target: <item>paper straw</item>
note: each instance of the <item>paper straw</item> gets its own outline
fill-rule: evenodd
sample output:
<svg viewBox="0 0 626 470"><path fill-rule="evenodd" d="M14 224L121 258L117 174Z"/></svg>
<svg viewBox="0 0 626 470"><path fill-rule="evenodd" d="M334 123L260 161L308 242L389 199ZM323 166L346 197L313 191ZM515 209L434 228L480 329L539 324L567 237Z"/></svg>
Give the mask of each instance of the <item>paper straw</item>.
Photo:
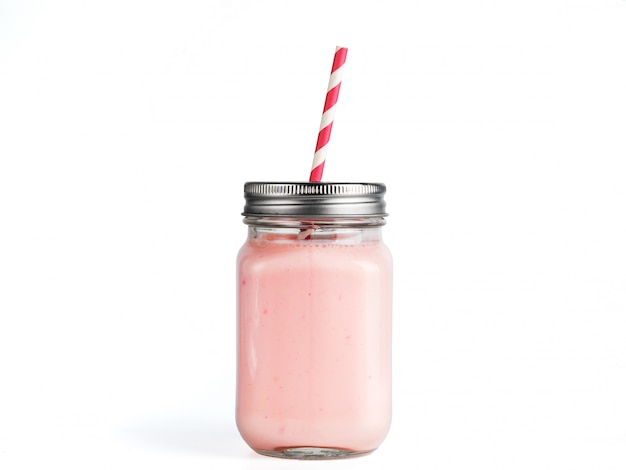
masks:
<svg viewBox="0 0 626 470"><path fill-rule="evenodd" d="M341 47L337 47L335 53L327 90L325 102L311 171L309 181L312 182L320 182L322 178L326 156L334 119L335 111L341 85L344 65L347 54L347 48Z"/></svg>

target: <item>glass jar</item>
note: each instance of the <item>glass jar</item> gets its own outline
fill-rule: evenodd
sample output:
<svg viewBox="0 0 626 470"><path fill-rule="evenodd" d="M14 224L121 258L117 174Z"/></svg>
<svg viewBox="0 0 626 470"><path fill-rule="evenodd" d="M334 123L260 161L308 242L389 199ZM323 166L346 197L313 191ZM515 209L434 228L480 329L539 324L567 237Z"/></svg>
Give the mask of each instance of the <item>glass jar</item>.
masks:
<svg viewBox="0 0 626 470"><path fill-rule="evenodd" d="M261 454L278 457L305 459L335 459L368 454L377 448L388 434L391 418L391 337L392 261L390 252L382 240L381 229L385 222L385 185L368 183L246 183L244 189L246 205L243 213L249 236L239 252L237 264L238 345L236 418L239 432L251 448Z"/></svg>

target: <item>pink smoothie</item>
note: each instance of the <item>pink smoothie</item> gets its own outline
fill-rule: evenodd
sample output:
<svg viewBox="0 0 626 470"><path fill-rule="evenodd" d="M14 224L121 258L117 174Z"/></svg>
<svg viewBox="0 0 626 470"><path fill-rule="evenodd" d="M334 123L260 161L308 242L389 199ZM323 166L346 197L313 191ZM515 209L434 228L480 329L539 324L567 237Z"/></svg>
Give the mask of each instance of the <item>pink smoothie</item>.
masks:
<svg viewBox="0 0 626 470"><path fill-rule="evenodd" d="M391 417L390 362L391 295L391 254L381 241L348 244L308 240L283 242L251 239L241 248L238 259L238 348L237 425L244 440L255 450L272 450L290 447L329 447L360 451L375 450L387 435Z"/></svg>

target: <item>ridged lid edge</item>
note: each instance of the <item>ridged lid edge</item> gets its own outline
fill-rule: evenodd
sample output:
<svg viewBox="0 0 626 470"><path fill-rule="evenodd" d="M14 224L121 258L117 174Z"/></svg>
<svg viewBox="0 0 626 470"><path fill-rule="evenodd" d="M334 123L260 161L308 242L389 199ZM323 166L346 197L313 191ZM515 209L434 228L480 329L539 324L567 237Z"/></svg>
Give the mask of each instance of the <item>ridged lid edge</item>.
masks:
<svg viewBox="0 0 626 470"><path fill-rule="evenodd" d="M244 196L246 201L243 216L275 217L386 217L384 196L386 192L386 186L381 183L310 182L247 182L244 186Z"/></svg>

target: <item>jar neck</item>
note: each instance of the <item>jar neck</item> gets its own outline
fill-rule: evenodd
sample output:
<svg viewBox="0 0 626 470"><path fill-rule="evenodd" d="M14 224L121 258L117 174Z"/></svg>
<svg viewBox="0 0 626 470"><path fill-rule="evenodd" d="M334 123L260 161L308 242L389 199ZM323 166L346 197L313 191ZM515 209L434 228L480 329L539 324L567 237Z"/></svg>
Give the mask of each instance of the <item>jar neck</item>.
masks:
<svg viewBox="0 0 626 470"><path fill-rule="evenodd" d="M383 218L369 218L351 219L337 218L333 219L327 218L312 220L304 220L300 218L293 218L245 217L244 221L248 226L248 239L254 239L263 241L280 243L298 241L333 243L344 243L349 244L382 241L382 227L385 222Z"/></svg>
<svg viewBox="0 0 626 470"><path fill-rule="evenodd" d="M256 227L277 228L282 228L307 229L313 226L326 229L355 228L365 228L380 227L386 224L385 218L381 217L343 218L319 218L313 217L309 218L295 217L269 217L247 216L242 221L247 225Z"/></svg>

